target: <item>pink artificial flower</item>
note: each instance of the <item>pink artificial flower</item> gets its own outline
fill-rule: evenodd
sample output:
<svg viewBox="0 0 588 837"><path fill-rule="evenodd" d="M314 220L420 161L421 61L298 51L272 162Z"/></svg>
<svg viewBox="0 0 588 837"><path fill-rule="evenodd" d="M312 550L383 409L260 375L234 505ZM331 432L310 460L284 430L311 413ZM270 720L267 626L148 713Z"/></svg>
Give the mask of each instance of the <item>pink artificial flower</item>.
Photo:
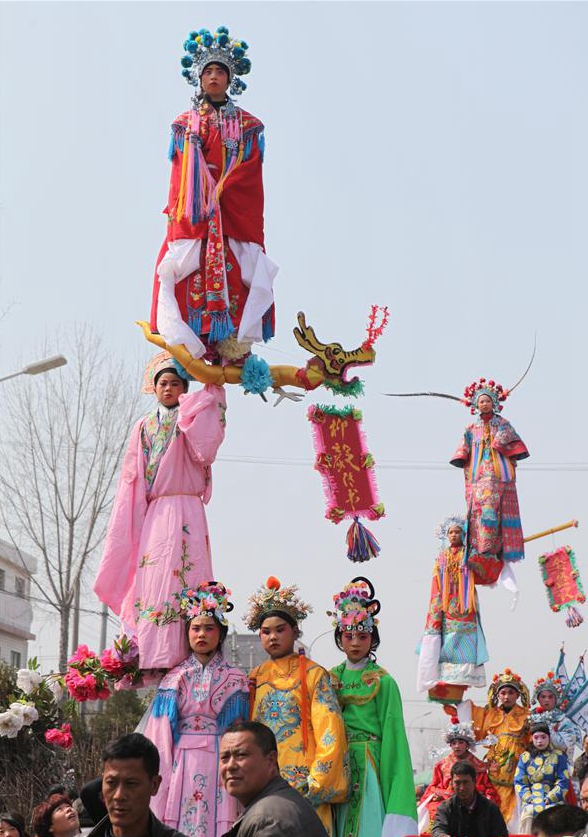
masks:
<svg viewBox="0 0 588 837"><path fill-rule="evenodd" d="M70 694L74 698L79 702L84 702L88 700L93 700L97 699L96 680L92 674L88 674L84 676L79 674L75 669L70 669L65 676L65 683Z"/></svg>
<svg viewBox="0 0 588 837"><path fill-rule="evenodd" d="M106 672L116 677L121 676L124 672L124 665L120 658L110 649L106 649L100 656L100 663Z"/></svg>
<svg viewBox="0 0 588 837"><path fill-rule="evenodd" d="M111 693L109 688L107 684L105 684L97 688L95 695L96 699L105 700L109 698Z"/></svg>
<svg viewBox="0 0 588 837"><path fill-rule="evenodd" d="M68 666L77 662L84 662L86 659L95 657L94 653L90 651L87 645L79 645L74 654L68 661Z"/></svg>
<svg viewBox="0 0 588 837"><path fill-rule="evenodd" d="M47 730L44 737L47 742L63 749L70 749L73 745L74 741L71 732L71 725L68 723L61 725L61 728L52 728Z"/></svg>

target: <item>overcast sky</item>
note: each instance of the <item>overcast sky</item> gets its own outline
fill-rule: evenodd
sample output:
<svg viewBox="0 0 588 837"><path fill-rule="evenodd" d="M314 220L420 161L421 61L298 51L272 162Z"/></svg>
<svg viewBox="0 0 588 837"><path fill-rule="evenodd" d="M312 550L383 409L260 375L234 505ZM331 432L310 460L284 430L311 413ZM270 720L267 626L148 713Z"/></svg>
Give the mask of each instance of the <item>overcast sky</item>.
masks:
<svg viewBox="0 0 588 837"><path fill-rule="evenodd" d="M169 122L189 104L190 90L179 73L183 41L190 30L224 24L249 42L253 67L240 103L266 125L266 251L281 267L276 283L277 338L259 352L270 362L304 364L307 358L291 336L297 310L304 310L320 338L353 348L361 342L370 303L387 304L392 312L391 326L377 345L377 365L364 371L367 392L360 405L387 517L373 526L383 552L370 566L354 567L345 558L345 528L325 521L321 480L315 472L307 405L334 401L321 392L275 409L233 387L228 394L227 437L215 467L213 500L208 508L215 575L233 589L237 615L243 612L248 595L270 572L286 583L296 582L316 611L303 627L307 643L328 629L331 595L360 571L370 576L382 601L380 662L398 679L413 728L437 725L440 715L415 692L416 645L424 625L438 520L463 506L463 473L446 465L470 414L455 402L432 399L387 399L382 392L434 389L460 395L464 386L482 374L510 387L526 367L537 333L538 351L532 370L503 410L526 442L532 457L519 467L518 489L526 534L580 517L581 528L531 544L517 574L522 595L514 612L506 591L482 589L480 597L492 672L509 665L530 682L556 663L560 641L565 638L570 668L588 644L586 625L572 632L549 608L536 561L540 552L568 543L574 547L588 588L586 393L586 246L588 178L587 3L2 3L2 300L1 373L33 359L40 340L82 320L103 330L114 354L146 359L152 354L133 321L149 315L153 266L164 236L169 165L166 158ZM55 617L43 611L36 620L34 650L49 669L57 660ZM330 637L320 637L313 648L314 659L330 667L341 659ZM80 640L98 647L99 619L83 614ZM86 578L84 607L100 609Z"/></svg>

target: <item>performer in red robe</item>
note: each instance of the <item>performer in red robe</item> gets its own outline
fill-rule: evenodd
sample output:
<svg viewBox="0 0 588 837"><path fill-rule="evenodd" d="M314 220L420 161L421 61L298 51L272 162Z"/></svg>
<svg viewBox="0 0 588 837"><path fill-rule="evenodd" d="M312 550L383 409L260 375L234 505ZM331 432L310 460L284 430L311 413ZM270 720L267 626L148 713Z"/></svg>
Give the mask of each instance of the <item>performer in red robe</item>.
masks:
<svg viewBox="0 0 588 837"><path fill-rule="evenodd" d="M226 93L240 94L246 86L239 76L249 72L251 64L245 56L247 45L244 41L231 40L226 27L219 27L214 35L207 30L191 33L184 45L183 74L189 83L198 88L192 100L192 109L174 119L169 154L172 165L168 203L164 211L168 218L167 234L157 260L151 315L151 329L161 334L168 345L184 344L193 356L234 362L248 355L252 342L270 339L274 332L273 283L277 269L264 252L262 159L264 144L262 122L235 105Z"/></svg>
<svg viewBox="0 0 588 837"><path fill-rule="evenodd" d="M488 766L470 751L470 747L475 744L475 737L472 722L460 723L457 717L453 715L446 729L445 738L451 749L450 754L438 761L435 765L431 782L424 793L418 806L419 824L419 833L429 831L434 819L439 804L453 795L451 776L451 768L458 761L468 761L476 771L476 788L478 792L498 805L499 797L488 777Z"/></svg>

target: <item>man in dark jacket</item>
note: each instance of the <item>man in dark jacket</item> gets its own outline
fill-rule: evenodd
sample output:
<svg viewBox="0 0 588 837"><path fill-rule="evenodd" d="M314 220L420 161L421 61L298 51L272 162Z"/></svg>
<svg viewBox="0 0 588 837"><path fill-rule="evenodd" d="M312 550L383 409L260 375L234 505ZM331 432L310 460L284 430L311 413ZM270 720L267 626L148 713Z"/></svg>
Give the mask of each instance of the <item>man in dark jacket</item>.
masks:
<svg viewBox="0 0 588 837"><path fill-rule="evenodd" d="M439 805L432 828L432 837L508 837L508 831L499 807L476 791L476 773L474 767L466 762L456 762L451 769L452 786L454 792L452 797Z"/></svg>
<svg viewBox="0 0 588 837"><path fill-rule="evenodd" d="M185 837L181 833L161 823L150 811L150 799L157 794L161 781L159 773L159 752L153 743L142 734L132 733L121 737L109 745L103 755L102 796L108 813L94 828L87 837Z"/></svg>
<svg viewBox="0 0 588 837"><path fill-rule="evenodd" d="M245 807L244 813L223 837L296 837L327 837L327 833L316 812L306 799L280 776L277 761L277 744L273 732L262 723L251 721L240 721L231 725L220 741L220 775L228 793L238 799Z"/></svg>

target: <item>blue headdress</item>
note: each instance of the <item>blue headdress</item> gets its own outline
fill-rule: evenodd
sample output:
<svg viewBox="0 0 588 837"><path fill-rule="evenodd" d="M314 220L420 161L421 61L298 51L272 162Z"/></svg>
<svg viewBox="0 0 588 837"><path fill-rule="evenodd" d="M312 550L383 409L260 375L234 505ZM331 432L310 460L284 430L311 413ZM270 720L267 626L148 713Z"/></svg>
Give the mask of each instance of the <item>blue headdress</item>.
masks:
<svg viewBox="0 0 588 837"><path fill-rule="evenodd" d="M251 68L251 60L245 55L249 45L243 40L231 39L228 28L224 26L219 26L213 35L207 28L191 32L184 43L185 55L181 58L182 74L190 85L197 87L204 68L211 63L218 63L227 69L230 81L229 92L233 95L240 95L247 86L239 77L248 74Z"/></svg>
<svg viewBox="0 0 588 837"><path fill-rule="evenodd" d="M442 541L444 547L448 547L448 530L453 526L457 526L462 530L465 540L466 528L466 518L462 515L454 514L445 518L436 528L435 533L436 537Z"/></svg>

